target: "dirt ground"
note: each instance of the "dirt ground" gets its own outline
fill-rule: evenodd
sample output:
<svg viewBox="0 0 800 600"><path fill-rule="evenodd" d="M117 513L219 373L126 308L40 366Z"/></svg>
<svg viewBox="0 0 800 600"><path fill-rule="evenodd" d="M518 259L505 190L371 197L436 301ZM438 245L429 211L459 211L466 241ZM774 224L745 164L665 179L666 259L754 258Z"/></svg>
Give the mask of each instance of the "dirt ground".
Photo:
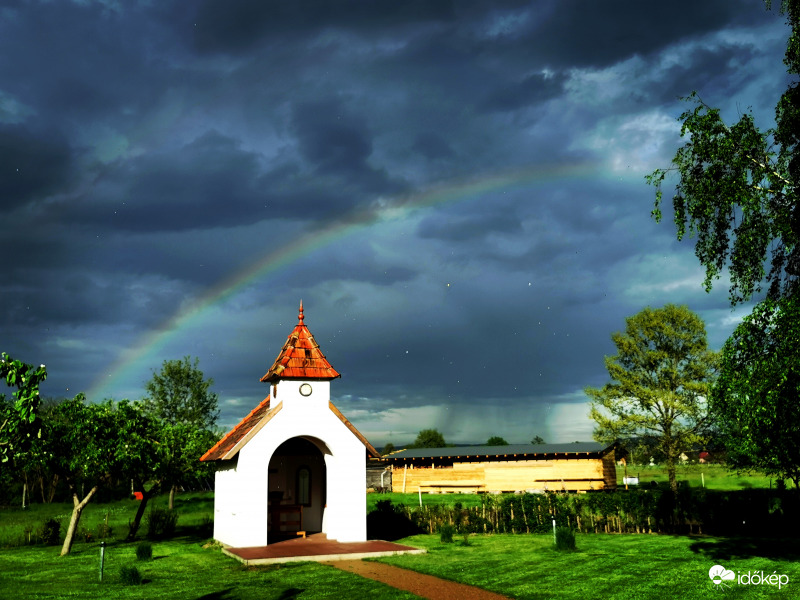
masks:
<svg viewBox="0 0 800 600"><path fill-rule="evenodd" d="M381 582L396 588L408 591L418 596L432 600L509 600L507 597L475 587L442 579L413 571L381 563L359 560L343 560L324 563L342 570Z"/></svg>

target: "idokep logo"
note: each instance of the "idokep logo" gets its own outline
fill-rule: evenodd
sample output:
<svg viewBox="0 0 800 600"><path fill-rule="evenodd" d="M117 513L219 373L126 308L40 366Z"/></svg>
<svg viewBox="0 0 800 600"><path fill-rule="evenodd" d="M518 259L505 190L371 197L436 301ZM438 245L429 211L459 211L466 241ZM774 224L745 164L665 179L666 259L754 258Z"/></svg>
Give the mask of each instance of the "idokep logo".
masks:
<svg viewBox="0 0 800 600"><path fill-rule="evenodd" d="M713 565L709 571L709 577L713 583L721 588L725 588L730 587L727 582L734 582L740 585L777 585L779 590L790 582L788 575L774 573L765 575L763 571L750 571L743 573L739 571L735 574L732 570L729 570L720 565Z"/></svg>
<svg viewBox="0 0 800 600"><path fill-rule="evenodd" d="M733 571L725 569L722 565L713 565L709 571L709 577L715 585L720 585L723 587L730 587L724 582L734 580L736 576Z"/></svg>

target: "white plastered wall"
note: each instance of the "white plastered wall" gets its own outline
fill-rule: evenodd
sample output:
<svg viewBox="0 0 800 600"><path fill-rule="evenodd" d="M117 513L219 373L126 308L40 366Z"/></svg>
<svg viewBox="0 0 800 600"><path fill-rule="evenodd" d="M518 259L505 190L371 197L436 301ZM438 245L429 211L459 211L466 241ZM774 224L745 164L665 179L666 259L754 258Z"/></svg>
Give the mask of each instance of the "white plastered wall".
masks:
<svg viewBox="0 0 800 600"><path fill-rule="evenodd" d="M268 544L268 466L273 453L286 440L296 437L304 437L317 444L323 452L327 473L327 504L323 514L322 531L331 539L342 541L366 541L366 510L365 489L366 471L365 446L341 420L329 409L330 383L326 381L296 381L288 380L277 383L275 396L271 400L271 408L283 403L282 409L239 451L236 461L220 461L216 476L214 537L221 543L236 547L264 546ZM299 394L299 386L308 382L313 388L311 395L306 397Z"/></svg>

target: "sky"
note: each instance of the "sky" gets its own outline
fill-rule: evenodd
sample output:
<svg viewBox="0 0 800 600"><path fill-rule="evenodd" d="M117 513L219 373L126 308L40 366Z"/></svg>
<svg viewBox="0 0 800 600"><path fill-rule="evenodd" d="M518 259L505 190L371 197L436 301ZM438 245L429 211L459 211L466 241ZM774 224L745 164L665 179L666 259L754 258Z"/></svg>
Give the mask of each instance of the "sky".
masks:
<svg viewBox="0 0 800 600"><path fill-rule="evenodd" d="M494 434L519 444L539 435L550 443L592 440L585 387L608 383L602 357L616 353L610 336L647 305L686 304L705 321L710 346L717 350L753 305L730 307L725 276L706 294L692 240L676 241L667 182L663 223L652 220L654 193L644 175L668 164L681 142L679 116L689 105L679 99L695 90L730 123L750 108L762 128L773 125L774 105L788 82L782 59L789 30L783 17L757 0L674 1L669 3L560 0L520 1L215 1L0 1L0 350L32 364L47 364L44 396L137 399L164 360L193 356L219 396L219 426L230 429L269 393L260 382L296 323L301 298L307 324L331 364L343 375L331 385L332 401L374 445L409 443L422 428L438 428L450 443L481 443Z"/></svg>

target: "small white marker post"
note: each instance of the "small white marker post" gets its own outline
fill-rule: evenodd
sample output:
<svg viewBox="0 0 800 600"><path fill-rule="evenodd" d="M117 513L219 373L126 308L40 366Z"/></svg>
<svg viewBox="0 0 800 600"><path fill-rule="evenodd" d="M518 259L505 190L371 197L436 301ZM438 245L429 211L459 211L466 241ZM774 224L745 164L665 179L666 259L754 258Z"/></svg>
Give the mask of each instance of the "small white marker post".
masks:
<svg viewBox="0 0 800 600"><path fill-rule="evenodd" d="M704 482L704 475L701 471L701 477L702 485L703 489L705 487Z"/></svg>
<svg viewBox="0 0 800 600"><path fill-rule="evenodd" d="M421 487L418 487L419 500L419 504L421 508L422 506L422 500L421 491Z"/></svg>
<svg viewBox="0 0 800 600"><path fill-rule="evenodd" d="M104 559L104 555L106 543L104 540L100 544L100 562L99 581L101 582L103 581Z"/></svg>
<svg viewBox="0 0 800 600"><path fill-rule="evenodd" d="M552 520L553 527L554 545L556 544L556 521L554 517Z"/></svg>

